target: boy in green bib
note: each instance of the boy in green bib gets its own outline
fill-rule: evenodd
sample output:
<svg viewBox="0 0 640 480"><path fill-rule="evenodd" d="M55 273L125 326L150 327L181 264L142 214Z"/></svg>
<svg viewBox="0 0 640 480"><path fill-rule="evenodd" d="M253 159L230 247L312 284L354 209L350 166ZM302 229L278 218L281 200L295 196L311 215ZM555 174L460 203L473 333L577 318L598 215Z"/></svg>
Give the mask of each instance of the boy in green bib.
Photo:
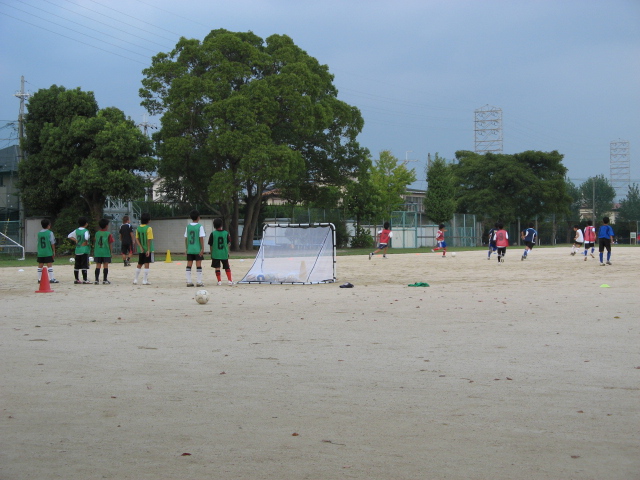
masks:
<svg viewBox="0 0 640 480"><path fill-rule="evenodd" d="M47 219L43 219L41 222L42 230L38 233L37 242L37 256L38 268L37 273L38 283L40 283L43 269L45 263L47 264L48 274L50 283L58 283L58 281L54 278L52 265L54 261L55 253L55 237L51 229L51 222Z"/></svg>
<svg viewBox="0 0 640 480"><path fill-rule="evenodd" d="M149 276L149 265L153 262L154 242L153 232L151 227L148 224L151 218L149 213L143 213L141 216L141 225L136 228L136 242L138 246L138 262L133 283L135 285L137 285L142 266L144 265L143 281L142 285L151 285L148 278Z"/></svg>
<svg viewBox="0 0 640 480"><path fill-rule="evenodd" d="M187 255L186 278L187 287L193 287L192 274L192 266L194 261L196 262L197 274L197 287L204 287L202 275L202 261L204 257L204 243L205 231L203 226L199 223L200 219L200 215L197 210L193 210L190 214L192 222L188 224L185 230L185 246Z"/></svg>
<svg viewBox="0 0 640 480"><path fill-rule="evenodd" d="M74 274L75 279L74 284L90 284L87 278L87 272L89 268L90 238L87 217L81 216L78 220L79 227L70 233L67 237L76 243L75 253ZM82 271L83 280L79 281L79 272Z"/></svg>
<svg viewBox="0 0 640 480"><path fill-rule="evenodd" d="M211 245L212 266L215 270L218 285L222 285L221 276L221 271L220 267L224 268L229 285L233 285L232 277L229 260L230 233L223 229L223 224L222 219L216 218L214 221L214 230L209 237L208 244Z"/></svg>
<svg viewBox="0 0 640 480"><path fill-rule="evenodd" d="M104 264L103 277L103 284L111 284L108 280L109 264L111 263L113 236L107 228L109 224L109 220L103 218L99 222L100 230L95 235L94 255L96 264L95 273L95 279L94 284L98 285L102 264Z"/></svg>

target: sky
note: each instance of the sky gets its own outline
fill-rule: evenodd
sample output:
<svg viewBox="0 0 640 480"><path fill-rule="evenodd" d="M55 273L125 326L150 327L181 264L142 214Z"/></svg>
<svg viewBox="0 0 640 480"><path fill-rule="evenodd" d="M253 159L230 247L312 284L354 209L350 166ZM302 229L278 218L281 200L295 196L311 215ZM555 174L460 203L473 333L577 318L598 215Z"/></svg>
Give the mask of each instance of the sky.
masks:
<svg viewBox="0 0 640 480"><path fill-rule="evenodd" d="M333 0L318 1L297 0L75 0L0 0L0 148L15 143L16 133L7 123L18 119L20 80L23 75L28 94L56 85L94 92L100 108L116 106L137 122L159 125L159 119L146 116L138 95L143 73L156 53L171 51L181 36L202 40L210 30L251 31L264 39L273 34L285 34L310 55L329 67L341 100L360 109L366 125L357 140L377 159L380 151L387 150L417 172L416 188L426 188L426 161L429 154L452 160L457 150L475 150L474 111L490 107L502 109L503 152L509 154L530 150L560 151L569 176L577 185L594 175L610 176L610 143L621 140L630 142L630 181L640 183L640 0Z"/></svg>

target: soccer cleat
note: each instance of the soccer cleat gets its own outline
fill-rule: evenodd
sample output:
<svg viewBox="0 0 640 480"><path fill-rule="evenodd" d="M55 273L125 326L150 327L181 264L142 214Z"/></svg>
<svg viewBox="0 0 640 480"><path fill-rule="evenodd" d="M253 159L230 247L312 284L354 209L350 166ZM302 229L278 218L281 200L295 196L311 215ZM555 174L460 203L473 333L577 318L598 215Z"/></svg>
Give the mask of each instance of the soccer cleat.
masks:
<svg viewBox="0 0 640 480"><path fill-rule="evenodd" d="M218 286L221 286L222 284L221 280L220 282L219 280L217 283Z"/></svg>
<svg viewBox="0 0 640 480"><path fill-rule="evenodd" d="M50 283L58 283L60 282L56 279L52 279L51 278Z"/></svg>
<svg viewBox="0 0 640 480"><path fill-rule="evenodd" d="M570 254L571 256L575 256L575 252L571 252Z"/></svg>
<svg viewBox="0 0 640 480"><path fill-rule="evenodd" d="M605 266L605 263L600 263L600 266Z"/></svg>
<svg viewBox="0 0 640 480"><path fill-rule="evenodd" d="M133 281L134 286L135 285L139 284L138 283L138 282L135 278Z"/></svg>
<svg viewBox="0 0 640 480"><path fill-rule="evenodd" d="M386 259L387 258L386 255L383 255L383 259Z"/></svg>
<svg viewBox="0 0 640 480"><path fill-rule="evenodd" d="M82 283L83 284L90 284L93 283L87 280L83 280Z"/></svg>
<svg viewBox="0 0 640 480"><path fill-rule="evenodd" d="M607 260L606 265L612 265L612 264L609 260L608 262Z"/></svg>
<svg viewBox="0 0 640 480"><path fill-rule="evenodd" d="M192 283L187 283L186 286L189 287L194 287L194 284Z"/></svg>
<svg viewBox="0 0 640 480"><path fill-rule="evenodd" d="M228 284L230 286L234 285L234 282L233 281L229 281Z"/></svg>
<svg viewBox="0 0 640 480"><path fill-rule="evenodd" d="M435 252L435 249L432 248L431 251L434 252Z"/></svg>
<svg viewBox="0 0 640 480"><path fill-rule="evenodd" d="M585 255L584 260L585 261L587 261L587 257Z"/></svg>
<svg viewBox="0 0 640 480"><path fill-rule="evenodd" d="M107 285L111 284L111 282L107 280L104 280L103 283L103 285Z"/></svg>
<svg viewBox="0 0 640 480"><path fill-rule="evenodd" d="M143 281L142 285L150 285L152 284L148 281Z"/></svg>
<svg viewBox="0 0 640 480"><path fill-rule="evenodd" d="M368 255L369 260L371 260L371 259L373 255L374 254L370 253Z"/></svg>
<svg viewBox="0 0 640 480"><path fill-rule="evenodd" d="M525 257L526 258L523 254L521 257L521 261L524 261Z"/></svg>
<svg viewBox="0 0 640 480"><path fill-rule="evenodd" d="M94 281L95 286L96 285L99 285L99 281L95 280L97 281Z"/></svg>
<svg viewBox="0 0 640 480"><path fill-rule="evenodd" d="M590 254L592 258L595 258L594 254L592 253Z"/></svg>
<svg viewBox="0 0 640 480"><path fill-rule="evenodd" d="M200 282L201 283L197 283L196 286L199 287L203 287L205 286L204 283ZM193 287L193 284L192 285Z"/></svg>

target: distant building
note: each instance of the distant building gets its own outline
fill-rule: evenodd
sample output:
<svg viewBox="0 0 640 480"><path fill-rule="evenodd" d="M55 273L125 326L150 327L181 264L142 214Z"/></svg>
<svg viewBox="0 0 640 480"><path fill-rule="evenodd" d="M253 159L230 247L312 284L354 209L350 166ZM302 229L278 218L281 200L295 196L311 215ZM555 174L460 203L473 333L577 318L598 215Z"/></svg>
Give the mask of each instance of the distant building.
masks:
<svg viewBox="0 0 640 480"><path fill-rule="evenodd" d="M15 221L19 220L19 191L17 187L19 150L17 145L0 149L0 221Z"/></svg>

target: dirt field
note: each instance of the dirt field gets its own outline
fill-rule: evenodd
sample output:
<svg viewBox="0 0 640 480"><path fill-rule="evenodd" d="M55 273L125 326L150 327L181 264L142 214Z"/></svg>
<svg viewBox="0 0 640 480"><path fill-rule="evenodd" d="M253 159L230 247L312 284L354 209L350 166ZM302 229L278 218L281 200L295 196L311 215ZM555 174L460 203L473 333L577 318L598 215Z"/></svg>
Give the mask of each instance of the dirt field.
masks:
<svg viewBox="0 0 640 480"><path fill-rule="evenodd" d="M36 266L0 269L0 408L0 480L105 479L157 480L244 479L461 479L592 479L621 480L640 479L640 248L614 248L613 266L601 267L597 260L569 256L567 248L535 249L529 260L520 261L521 248L512 247L502 265L478 252L463 252L444 260L437 254L392 254L389 258L337 257L338 284L310 286L252 285L214 286L212 269L207 265L204 279L213 300L203 306L193 300L195 289L184 287L184 262L156 263L151 266L150 286L132 286L133 268L115 264L110 270L111 285L74 285L71 265L55 265L55 293L36 294ZM236 281L249 269L252 261L232 261ZM429 282L429 288L407 287L414 282ZM337 287L346 281L356 285L352 290Z"/></svg>

